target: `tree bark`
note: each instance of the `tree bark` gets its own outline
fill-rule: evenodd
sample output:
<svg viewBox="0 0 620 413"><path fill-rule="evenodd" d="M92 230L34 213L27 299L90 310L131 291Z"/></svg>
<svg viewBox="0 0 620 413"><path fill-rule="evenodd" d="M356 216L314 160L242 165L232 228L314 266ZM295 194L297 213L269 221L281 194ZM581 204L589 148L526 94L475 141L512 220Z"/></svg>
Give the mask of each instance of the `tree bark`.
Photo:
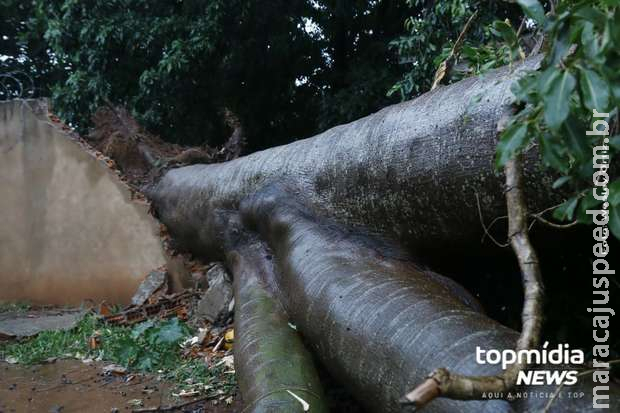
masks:
<svg viewBox="0 0 620 413"><path fill-rule="evenodd" d="M502 178L494 171L493 162L497 137L496 123L508 111L512 98L509 87L523 70L536 68L540 59L536 57L513 69L503 68L481 77L469 78L447 87L441 87L412 101L388 107L375 114L346 125L338 126L314 137L260 152L226 163L210 165L195 165L170 171L149 191L163 219L181 244L201 254L210 253L223 254L217 243L208 236L197 239L196 218L215 208L236 208L243 197L272 181L286 181L317 215L330 217L348 227L356 227L392 239L416 255L423 255L429 248L478 248L483 232L476 203L476 193L480 200L484 220L488 222L499 215L505 215ZM562 194L550 192L553 177L543 174L535 164L536 154L531 152L525 169L527 198L533 212L562 202Z"/></svg>
<svg viewBox="0 0 620 413"><path fill-rule="evenodd" d="M232 250L230 238L251 233L272 249L275 269L266 286L277 297L319 360L371 411L400 412L399 398L421 381L434 369L442 366L459 375L482 376L502 374L500 366L475 363L476 349L513 349L519 335L484 315L476 301L457 283L413 264L430 248L437 250L450 247L474 248L483 233L475 197L481 200L483 220L506 214L502 179L493 172L497 123L512 101L509 87L522 70L537 68L538 57L513 70L504 67L481 78L471 78L431 92L411 102L393 106L361 120L329 130L320 135L221 164L191 166L170 171L148 191L158 215L175 238L178 247L211 259L224 259ZM546 399L529 398L518 402L437 400L427 406L428 412L505 412L543 409ZM528 154L524 173L529 206L534 212L558 203L563 196L550 192L551 178L534 166L535 154ZM583 379L570 390L585 392L584 399L558 399L550 411L591 411L591 384ZM241 225L230 225L230 216L240 215ZM618 398L618 388L612 388L612 398ZM549 391L555 390L537 386L532 390Z"/></svg>

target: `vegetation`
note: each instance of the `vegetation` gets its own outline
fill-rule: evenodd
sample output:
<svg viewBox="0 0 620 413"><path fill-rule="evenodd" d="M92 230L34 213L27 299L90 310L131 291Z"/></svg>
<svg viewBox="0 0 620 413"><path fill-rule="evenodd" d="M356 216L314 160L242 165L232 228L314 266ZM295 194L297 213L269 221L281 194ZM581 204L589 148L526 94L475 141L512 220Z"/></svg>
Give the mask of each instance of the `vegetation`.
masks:
<svg viewBox="0 0 620 413"><path fill-rule="evenodd" d="M199 390L213 392L221 390L228 394L236 386L233 374L223 374L226 369L224 364L209 367L202 358L196 359L182 357L180 344L191 335L192 331L189 326L175 318L164 321L145 321L133 327L112 326L104 324L94 316L87 316L74 329L67 331L45 331L31 339L21 342L8 342L0 345L0 359L10 359L22 364L38 364L52 358L71 358L101 360L118 364L135 371L158 373L164 378L178 384L181 389L190 386L195 390ZM93 349L89 346L90 338L98 336L100 345ZM197 382L205 385L201 387L194 387Z"/></svg>
<svg viewBox="0 0 620 413"><path fill-rule="evenodd" d="M14 56L2 63L1 71L17 70L35 79L36 95L51 95L56 112L66 121L85 131L95 110L108 102L125 106L149 129L171 141L189 144L220 144L230 134L224 118L225 109L230 110L240 119L252 150L308 136L324 128L363 116L393 101L385 96L385 91L398 77L401 71L387 45L400 31L406 9L402 2L332 0L300 1L208 1L186 0L177 2L141 0L87 1L64 0L23 2L16 0L2 0L3 10L12 10L14 15L3 16L0 55Z"/></svg>
<svg viewBox="0 0 620 413"><path fill-rule="evenodd" d="M498 148L497 165L502 167L507 159L533 145L538 145L542 163L560 175L553 188L571 185L577 193L553 212L555 219L591 223L591 217L586 215L587 209L599 209L602 202L595 199L591 191L593 174L592 147L604 144L604 136L586 135L594 123L593 110L603 113L609 113L610 132L609 151L610 161L620 150L620 139L618 127L618 108L620 104L620 73L617 69L620 62L620 53L616 45L620 42L620 1L580 2L567 1L559 3L554 12L545 15L542 6L536 1L530 1L525 9L527 15L534 20L547 39L547 54L540 71L530 73L514 86L513 91L521 108L502 135ZM620 239L620 179L609 184L610 231ZM514 48L519 48L517 36L513 31Z"/></svg>
<svg viewBox="0 0 620 413"><path fill-rule="evenodd" d="M13 312L24 312L30 309L30 304L26 302L6 302L0 301L0 313Z"/></svg>
<svg viewBox="0 0 620 413"><path fill-rule="evenodd" d="M508 160L533 146L538 146L542 165L553 170L559 176L553 186L574 194L554 211L554 218L559 221L591 223L591 217L586 215L585 210L599 208L603 201L595 200L592 191L592 147L603 144L603 136L587 136L586 131L591 130L594 120L593 109L610 115L610 160L620 151L620 138L618 127L618 107L620 103L620 73L617 69L620 59L617 45L620 40L620 1L561 1L552 10L550 3L546 4L548 13L539 1L517 1L523 8L523 13L516 13L508 8L504 8L505 20L492 20L503 12L498 10L486 11L478 19L478 28L469 33L459 56L460 70L454 70L448 81L460 79L464 75L480 75L492 68L506 64L519 63L531 49L533 39L546 39L542 49L546 56L539 71L532 72L513 86L518 112L510 121L499 142L496 163L498 170L502 169ZM403 99L429 89L433 72L446 57L453 43L446 42L441 52L431 45L431 53L418 54L422 44L442 44L434 25L438 24L456 39L465 21L479 5L475 2L459 0L439 2L426 9L418 16L407 19L404 24L409 33L391 44L397 48L401 60L411 61L411 68L402 79L393 86L389 93L399 92ZM620 180L609 183L610 231L620 239ZM410 5L423 2L409 0Z"/></svg>
<svg viewBox="0 0 620 413"><path fill-rule="evenodd" d="M400 80L394 84L388 92L389 95L398 93L402 100L409 99L429 90L437 67L445 59L468 19L476 10L480 10L474 25L468 33L462 50L463 60L468 66L460 72L454 70L449 82L458 80L466 75L479 74L491 68L503 65L506 61L500 53L502 48L495 39L499 32L490 25L498 19L516 19L521 15L518 6L500 2L457 0L431 2L420 0L406 0L412 14L404 20L405 34L390 42L390 47L397 52L400 62L407 70Z"/></svg>

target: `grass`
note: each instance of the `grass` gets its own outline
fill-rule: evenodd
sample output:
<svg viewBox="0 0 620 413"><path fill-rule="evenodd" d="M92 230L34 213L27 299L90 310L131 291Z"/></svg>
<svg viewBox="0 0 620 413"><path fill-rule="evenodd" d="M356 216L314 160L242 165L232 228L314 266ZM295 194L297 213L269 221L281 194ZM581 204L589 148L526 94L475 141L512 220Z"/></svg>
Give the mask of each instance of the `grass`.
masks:
<svg viewBox="0 0 620 413"><path fill-rule="evenodd" d="M13 312L24 312L28 311L31 307L29 303L25 302L1 302L0 300L0 313Z"/></svg>
<svg viewBox="0 0 620 413"><path fill-rule="evenodd" d="M133 327L111 326L104 324L94 316L90 315L84 318L75 328L69 331L49 331L40 333L36 337L20 342L0 343L0 358L13 360L19 363L28 365L40 363L52 358L76 358L81 359L90 358L119 364L133 371L156 373L162 377L175 383L179 389L199 390L202 394L209 393L229 394L233 392L236 385L234 374L225 373L225 365L208 367L202 359L184 358L179 344L194 333L187 325L175 318L163 321L148 320ZM89 348L89 341L92 336L98 336L100 345L95 349Z"/></svg>

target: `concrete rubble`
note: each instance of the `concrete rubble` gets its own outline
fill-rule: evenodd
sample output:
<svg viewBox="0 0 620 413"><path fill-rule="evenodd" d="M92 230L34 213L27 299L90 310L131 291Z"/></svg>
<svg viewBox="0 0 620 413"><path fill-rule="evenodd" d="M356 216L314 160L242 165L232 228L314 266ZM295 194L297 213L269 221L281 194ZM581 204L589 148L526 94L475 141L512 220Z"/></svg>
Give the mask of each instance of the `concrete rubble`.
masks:
<svg viewBox="0 0 620 413"><path fill-rule="evenodd" d="M0 339L16 339L34 336L44 331L52 331L69 330L75 327L83 317L86 311L76 310L55 310L49 311L43 310L41 311L22 313L8 313L0 314Z"/></svg>
<svg viewBox="0 0 620 413"><path fill-rule="evenodd" d="M212 323L225 323L232 317L233 305L231 305L233 298L233 289L231 279L227 271L223 265L218 263L210 268L207 273L208 287L207 291L203 294L196 307L194 317L197 318L203 318Z"/></svg>

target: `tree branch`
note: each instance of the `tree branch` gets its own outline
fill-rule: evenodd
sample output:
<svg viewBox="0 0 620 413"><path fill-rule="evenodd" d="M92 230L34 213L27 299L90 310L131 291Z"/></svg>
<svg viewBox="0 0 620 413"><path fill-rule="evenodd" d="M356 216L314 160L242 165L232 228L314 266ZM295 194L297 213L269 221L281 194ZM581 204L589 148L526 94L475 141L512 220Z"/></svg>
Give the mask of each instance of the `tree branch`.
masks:
<svg viewBox="0 0 620 413"><path fill-rule="evenodd" d="M542 309L543 289L542 278L538 258L528 236L528 215L523 186L522 157L519 155L507 162L505 166L506 184L506 197L508 216L508 231L510 243L519 263L524 287L524 303L522 313L522 331L516 346L516 351L538 347L542 321ZM454 374L443 368L438 369L431 373L427 380L405 396L402 403L419 409L437 397L465 400L482 399L484 393L501 393L505 398L515 385L519 373L526 367L518 362L511 365L499 376L465 376Z"/></svg>

